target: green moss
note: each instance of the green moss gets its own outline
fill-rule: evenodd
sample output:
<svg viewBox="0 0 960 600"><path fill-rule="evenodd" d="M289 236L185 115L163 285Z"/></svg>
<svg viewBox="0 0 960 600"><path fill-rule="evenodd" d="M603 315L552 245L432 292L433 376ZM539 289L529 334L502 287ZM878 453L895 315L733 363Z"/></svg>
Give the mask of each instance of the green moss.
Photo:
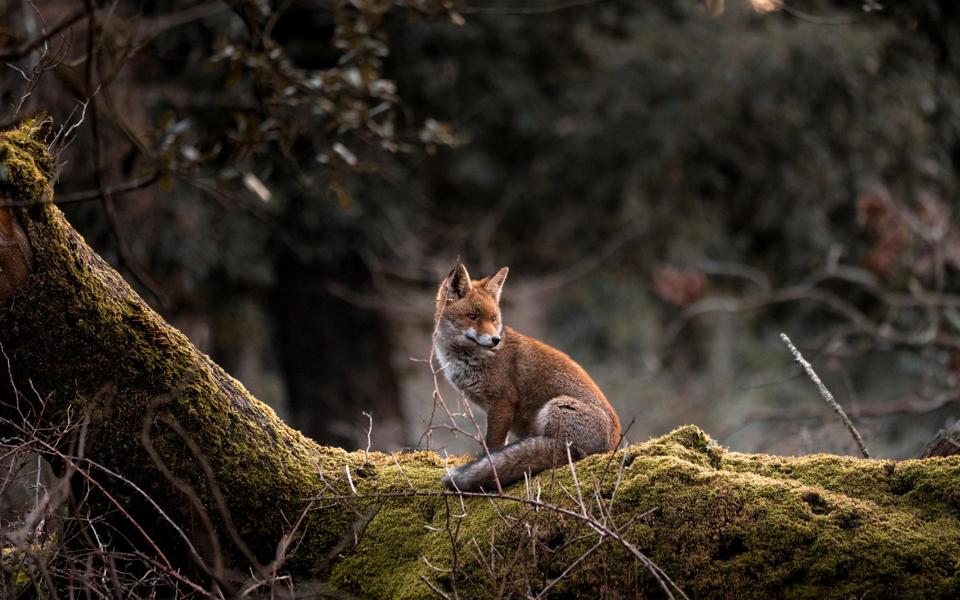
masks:
<svg viewBox="0 0 960 600"><path fill-rule="evenodd" d="M34 383L52 421L84 413L89 419L86 456L137 483L181 525L205 553L213 546L208 531L198 523L190 498L172 484L142 444L145 431L163 466L189 487L216 525L216 538L238 573L249 572L242 545L250 546L262 564L273 560L281 537L304 510L310 509L283 567L299 582L315 578L326 594L346 593L375 598L424 598L456 588L460 597L527 596L548 585L597 541L598 533L578 518L506 499L438 497L443 463L435 453L420 452L394 456L321 447L286 425L157 315L84 242L53 205L36 205L16 211L34 250L33 272L9 305L0 309L0 341L11 358L15 379ZM898 462L827 456L777 457L726 452L695 426L687 426L647 442L578 462L575 468L587 508L654 561L692 597L957 597L960 593L960 457ZM625 598L657 594L657 583L622 544L609 539L553 589L558 597L593 596L606 589ZM45 192L51 164L42 144L26 129L0 134L5 189L28 201ZM169 553L190 567L181 543L144 499L123 482L107 477L101 480ZM579 511L571 470L561 467L505 491ZM135 542L141 538L120 520L111 524ZM215 488L228 500L226 512L217 505ZM212 484L203 473L207 465L216 476Z"/></svg>
<svg viewBox="0 0 960 600"><path fill-rule="evenodd" d="M582 488L597 487L615 523L628 523L622 535L647 554L691 596L824 598L873 597L945 597L958 594L960 538L955 483L960 475L960 459L894 462L823 456L787 458L726 453L697 428L688 426L609 456L592 457L576 464ZM382 499L358 546L339 561L328 579L334 587L366 597L426 598L433 594L425 581L448 593L453 587L451 543L456 543L458 562L456 585L461 597L489 596L491 586L500 586L510 598L541 589L599 539L579 520L505 500L465 499L465 517L458 501L439 498ZM655 581L621 546L610 540L583 567L554 588L558 597L594 594L600 589L617 590L623 597L657 595ZM400 462L409 484L392 461L380 461L371 490L438 490L438 460L429 454ZM560 506L577 508L570 496L575 488L568 468L535 477L543 499ZM523 485L517 484L505 492L523 496Z"/></svg>
<svg viewBox="0 0 960 600"><path fill-rule="evenodd" d="M28 553L18 547L0 547L0 590L3 590L8 597L29 597L36 594L36 590L32 589L35 581L38 577L36 563L28 558ZM29 552L42 552L42 549L36 546L29 547ZM4 585L9 585L13 589L6 589Z"/></svg>
<svg viewBox="0 0 960 600"><path fill-rule="evenodd" d="M54 162L46 150L45 141L49 134L50 121L46 118L28 120L17 129L0 134L0 190L7 192L13 201L24 202L40 198L47 190L48 183L54 173Z"/></svg>
<svg viewBox="0 0 960 600"><path fill-rule="evenodd" d="M245 555L236 539L253 549L263 563L273 559L281 536L307 505L307 500L324 489L322 471L342 468L343 450L325 449L283 424L271 409L258 401L138 298L121 277L87 246L54 205L34 205L15 211L34 251L33 271L10 305L0 309L0 341L11 356L17 381L33 381L42 397L49 398L46 415L55 422L83 413L90 421L88 457L114 471L118 471L137 483L179 523L196 522L189 496L173 486L163 472L170 472L193 490L218 528L217 537L227 556L242 566ZM45 191L52 164L41 141L41 127L30 122L15 131L0 134L6 177L5 189L13 190L15 199L29 201ZM333 545L353 521L341 511L315 511L318 525L310 526L305 551L290 559L291 568L305 573L316 561L311 553ZM107 480L114 495L129 504L126 508L149 523L157 520L150 504L127 484ZM158 524L155 539L168 546L172 555L186 555L176 533ZM211 548L208 534L199 524L193 540L198 546ZM230 499L227 512L215 504L214 486ZM162 466L146 450L141 440L145 430ZM217 475L214 483L204 475L203 462Z"/></svg>

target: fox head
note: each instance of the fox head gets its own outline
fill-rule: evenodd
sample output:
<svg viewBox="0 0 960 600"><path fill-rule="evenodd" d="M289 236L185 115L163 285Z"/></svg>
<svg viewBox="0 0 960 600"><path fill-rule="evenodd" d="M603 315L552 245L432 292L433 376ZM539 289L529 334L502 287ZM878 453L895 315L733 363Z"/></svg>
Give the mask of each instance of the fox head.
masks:
<svg viewBox="0 0 960 600"><path fill-rule="evenodd" d="M499 305L502 288L508 273L508 267L501 268L495 275L478 280L471 280L464 265L458 264L443 281L440 286L437 298L436 311L438 334L443 341L460 346L476 347L492 351L498 346L501 340L503 328Z"/></svg>

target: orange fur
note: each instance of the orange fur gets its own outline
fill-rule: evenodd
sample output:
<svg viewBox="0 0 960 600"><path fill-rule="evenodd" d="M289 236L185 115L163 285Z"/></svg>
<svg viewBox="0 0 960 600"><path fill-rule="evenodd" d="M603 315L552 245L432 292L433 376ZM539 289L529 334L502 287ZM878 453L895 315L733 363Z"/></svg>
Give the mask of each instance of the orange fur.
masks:
<svg viewBox="0 0 960 600"><path fill-rule="evenodd" d="M508 272L506 266L493 276L472 281L464 266L459 264L441 284L436 305L437 332L435 350L440 366L449 381L471 401L487 413L485 442L490 454L450 472L443 482L449 487L463 491L496 490L496 481L505 486L523 477L526 472L535 473L567 462L566 443L570 444L572 459L577 460L591 454L614 450L620 442L620 423L617 415L598 386L574 360L562 352L502 325L499 304L500 294ZM505 446L508 432L516 440Z"/></svg>

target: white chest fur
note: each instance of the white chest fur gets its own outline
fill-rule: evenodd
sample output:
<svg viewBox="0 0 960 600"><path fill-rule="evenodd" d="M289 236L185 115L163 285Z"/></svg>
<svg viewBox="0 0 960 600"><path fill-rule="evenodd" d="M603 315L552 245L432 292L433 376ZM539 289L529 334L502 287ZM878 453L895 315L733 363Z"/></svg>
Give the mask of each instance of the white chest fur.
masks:
<svg viewBox="0 0 960 600"><path fill-rule="evenodd" d="M462 349L454 348L445 348L438 343L435 347L435 355L439 364L441 371L449 382L459 391L465 393L470 399L475 401L474 394L480 390L483 374L483 358Z"/></svg>

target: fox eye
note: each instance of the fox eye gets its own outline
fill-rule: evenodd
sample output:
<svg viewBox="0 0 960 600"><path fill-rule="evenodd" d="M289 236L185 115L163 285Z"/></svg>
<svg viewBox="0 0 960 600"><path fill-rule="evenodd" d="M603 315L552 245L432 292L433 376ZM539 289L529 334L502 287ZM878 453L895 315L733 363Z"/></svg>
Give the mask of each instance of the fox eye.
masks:
<svg viewBox="0 0 960 600"><path fill-rule="evenodd" d="M492 316L491 318L491 322L495 323L497 322L497 318L496 316Z"/></svg>
<svg viewBox="0 0 960 600"><path fill-rule="evenodd" d="M471 313L467 315L470 320L475 321L478 319L478 315L475 313Z"/></svg>

